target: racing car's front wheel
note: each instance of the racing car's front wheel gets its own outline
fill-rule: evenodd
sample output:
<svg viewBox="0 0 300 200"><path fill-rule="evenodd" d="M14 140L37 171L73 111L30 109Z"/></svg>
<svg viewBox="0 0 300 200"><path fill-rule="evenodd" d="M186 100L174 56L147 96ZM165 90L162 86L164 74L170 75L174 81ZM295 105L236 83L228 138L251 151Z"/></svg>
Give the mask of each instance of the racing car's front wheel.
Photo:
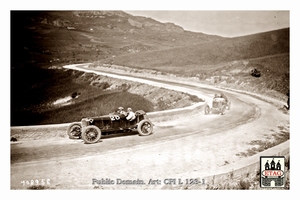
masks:
<svg viewBox="0 0 300 200"><path fill-rule="evenodd" d="M101 131L97 126L91 125L86 127L85 127L82 132L82 138L86 144L87 143L90 144L98 142L99 139L100 141L101 135Z"/></svg>
<svg viewBox="0 0 300 200"><path fill-rule="evenodd" d="M151 134L152 134L153 130L153 125L149 120L145 119L143 120L138 124L137 131L138 131L140 136L147 136Z"/></svg>
<svg viewBox="0 0 300 200"><path fill-rule="evenodd" d="M231 108L231 102L228 102L227 109L230 110Z"/></svg>
<svg viewBox="0 0 300 200"><path fill-rule="evenodd" d="M72 123L68 126L67 131L67 133L70 139L80 139L81 137L81 123L79 122L76 122Z"/></svg>
<svg viewBox="0 0 300 200"><path fill-rule="evenodd" d="M220 114L223 115L225 115L226 111L226 106L224 104L221 108Z"/></svg>

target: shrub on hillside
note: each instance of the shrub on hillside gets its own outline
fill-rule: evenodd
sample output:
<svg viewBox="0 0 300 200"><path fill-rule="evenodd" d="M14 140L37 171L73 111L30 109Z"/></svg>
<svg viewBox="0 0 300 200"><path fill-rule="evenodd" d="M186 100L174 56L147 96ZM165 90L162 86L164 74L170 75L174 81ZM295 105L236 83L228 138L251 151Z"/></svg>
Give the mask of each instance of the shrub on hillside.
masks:
<svg viewBox="0 0 300 200"><path fill-rule="evenodd" d="M106 82L102 82L97 86L101 89L104 90L110 87L110 84Z"/></svg>
<svg viewBox="0 0 300 200"><path fill-rule="evenodd" d="M198 96L194 95L190 95L189 94L191 101L196 102L204 102L204 100L199 98Z"/></svg>
<svg viewBox="0 0 300 200"><path fill-rule="evenodd" d="M77 92L73 92L71 95L72 99L76 98L78 94Z"/></svg>
<svg viewBox="0 0 300 200"><path fill-rule="evenodd" d="M259 70L255 69L251 70L251 75L258 78L261 76L261 72Z"/></svg>

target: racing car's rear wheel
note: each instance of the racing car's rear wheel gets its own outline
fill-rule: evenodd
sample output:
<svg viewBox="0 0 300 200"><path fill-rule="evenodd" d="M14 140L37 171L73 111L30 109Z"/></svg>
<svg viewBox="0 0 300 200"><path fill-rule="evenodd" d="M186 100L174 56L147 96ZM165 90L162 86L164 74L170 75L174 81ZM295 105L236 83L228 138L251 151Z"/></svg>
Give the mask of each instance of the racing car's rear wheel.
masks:
<svg viewBox="0 0 300 200"><path fill-rule="evenodd" d="M68 126L67 131L67 133L70 139L80 139L81 137L81 123L79 122L76 122L72 123Z"/></svg>
<svg viewBox="0 0 300 200"><path fill-rule="evenodd" d="M86 127L85 127L82 132L82 138L86 144L87 143L90 144L98 142L99 139L100 141L101 135L101 131L97 126L91 125Z"/></svg>
<svg viewBox="0 0 300 200"><path fill-rule="evenodd" d="M210 108L207 104L204 109L204 114L206 115L210 114Z"/></svg>
<svg viewBox="0 0 300 200"><path fill-rule="evenodd" d="M137 131L138 131L140 136L146 136L152 134L153 130L153 125L149 120L145 119L143 120L138 124Z"/></svg>

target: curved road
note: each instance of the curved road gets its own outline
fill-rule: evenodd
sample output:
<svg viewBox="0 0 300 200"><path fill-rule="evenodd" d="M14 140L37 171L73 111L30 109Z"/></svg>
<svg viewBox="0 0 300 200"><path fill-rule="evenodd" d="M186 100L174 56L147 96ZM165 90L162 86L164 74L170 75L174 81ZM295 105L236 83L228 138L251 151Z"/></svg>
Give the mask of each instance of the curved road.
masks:
<svg viewBox="0 0 300 200"><path fill-rule="evenodd" d="M245 152L254 146L250 142L256 140L272 140L275 134L285 130L289 131L289 116L271 104L248 95L229 91L223 91L232 103L232 109L227 111L226 115L204 115L202 108L179 115L170 116L170 120L161 120L162 118L151 118L155 125L153 136L141 137L134 133L103 137L101 142L90 145L84 144L82 140L70 140L66 138L38 141L34 140L11 144L11 189L22 189L28 187L21 184L22 180L33 180L50 179L51 183L49 186L54 189L91 189L95 187L91 180L108 180L97 186L101 189L158 189L162 187L164 179L173 178L194 178L203 177L215 173L219 167L241 160L239 153ZM208 100L220 89L208 88L197 86L193 83L182 84L165 80L156 80L152 78L140 78L129 75L115 74L97 71L97 72L119 78L142 82L171 89L188 92ZM117 184L117 180L138 180L137 182L146 184ZM154 185L148 184L150 180L162 180L161 184ZM85 65L79 65L80 69L86 69ZM115 184L108 184L109 180L114 180Z"/></svg>

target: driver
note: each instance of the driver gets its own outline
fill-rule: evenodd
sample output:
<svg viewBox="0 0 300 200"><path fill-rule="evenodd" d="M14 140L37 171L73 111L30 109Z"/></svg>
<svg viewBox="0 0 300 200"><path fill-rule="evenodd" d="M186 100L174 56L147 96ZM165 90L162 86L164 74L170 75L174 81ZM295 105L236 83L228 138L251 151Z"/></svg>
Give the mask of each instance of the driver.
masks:
<svg viewBox="0 0 300 200"><path fill-rule="evenodd" d="M222 97L219 95L221 94L215 94L214 97L214 99Z"/></svg>

